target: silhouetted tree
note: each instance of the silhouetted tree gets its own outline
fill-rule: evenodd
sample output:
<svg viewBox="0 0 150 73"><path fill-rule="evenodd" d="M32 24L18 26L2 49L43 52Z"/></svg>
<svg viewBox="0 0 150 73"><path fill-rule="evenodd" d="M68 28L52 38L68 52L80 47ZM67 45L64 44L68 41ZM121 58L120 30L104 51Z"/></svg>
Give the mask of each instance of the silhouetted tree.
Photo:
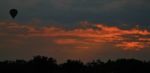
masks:
<svg viewBox="0 0 150 73"><path fill-rule="evenodd" d="M95 60L89 63L87 63L87 68L86 72L89 73L102 73L104 71L102 71L104 64L105 63L100 60Z"/></svg>
<svg viewBox="0 0 150 73"><path fill-rule="evenodd" d="M81 61L77 60L68 60L66 63L62 64L61 65L62 73L85 73L85 67L83 63Z"/></svg>
<svg viewBox="0 0 150 73"><path fill-rule="evenodd" d="M57 64L56 60L52 58L50 58L43 56L34 56L33 59L32 59L28 61L22 60L8 61L10 60L5 61L1 61L0 64L0 72L3 73L150 73L150 60L149 62L137 60L135 59L119 59L115 61L109 60L105 62L103 62L100 60L95 60L91 62L85 64L79 60L68 60L64 63L60 64Z"/></svg>
<svg viewBox="0 0 150 73"><path fill-rule="evenodd" d="M29 63L30 67L29 67L32 72L40 72L43 73L41 72L48 73L52 72L53 73L57 71L57 67L56 60L52 58L50 58L43 56L36 56L34 57L33 58L33 59L29 61Z"/></svg>

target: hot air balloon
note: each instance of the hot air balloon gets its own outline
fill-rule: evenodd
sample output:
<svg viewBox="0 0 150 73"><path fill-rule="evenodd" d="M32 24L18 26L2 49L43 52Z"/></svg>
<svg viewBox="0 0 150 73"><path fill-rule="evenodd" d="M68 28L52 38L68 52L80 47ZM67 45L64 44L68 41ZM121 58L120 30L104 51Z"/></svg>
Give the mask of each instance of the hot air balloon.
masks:
<svg viewBox="0 0 150 73"><path fill-rule="evenodd" d="M12 18L14 19L18 13L17 9L10 9L10 12L9 12Z"/></svg>

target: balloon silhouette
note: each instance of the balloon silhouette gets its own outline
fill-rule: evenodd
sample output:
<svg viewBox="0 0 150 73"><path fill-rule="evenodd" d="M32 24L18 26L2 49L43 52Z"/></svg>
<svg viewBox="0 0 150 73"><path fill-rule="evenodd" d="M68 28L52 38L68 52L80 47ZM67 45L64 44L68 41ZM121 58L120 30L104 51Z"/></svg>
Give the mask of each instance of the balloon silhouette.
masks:
<svg viewBox="0 0 150 73"><path fill-rule="evenodd" d="M15 18L18 13L17 9L10 9L10 14L13 19Z"/></svg>

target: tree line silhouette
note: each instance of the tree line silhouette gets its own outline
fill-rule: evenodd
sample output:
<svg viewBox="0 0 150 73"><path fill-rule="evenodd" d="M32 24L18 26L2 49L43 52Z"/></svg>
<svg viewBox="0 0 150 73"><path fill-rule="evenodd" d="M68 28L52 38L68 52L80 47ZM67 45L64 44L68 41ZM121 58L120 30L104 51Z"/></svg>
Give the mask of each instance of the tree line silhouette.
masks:
<svg viewBox="0 0 150 73"><path fill-rule="evenodd" d="M64 63L60 64L57 64L56 60L54 58L50 58L43 56L34 56L33 59L32 59L28 61L23 60L9 61L1 61L0 64L0 73L150 73L150 61L142 61L134 59L119 59L115 61L109 60L107 62L103 62L100 60L96 60L88 63L84 63L79 60L68 60Z"/></svg>

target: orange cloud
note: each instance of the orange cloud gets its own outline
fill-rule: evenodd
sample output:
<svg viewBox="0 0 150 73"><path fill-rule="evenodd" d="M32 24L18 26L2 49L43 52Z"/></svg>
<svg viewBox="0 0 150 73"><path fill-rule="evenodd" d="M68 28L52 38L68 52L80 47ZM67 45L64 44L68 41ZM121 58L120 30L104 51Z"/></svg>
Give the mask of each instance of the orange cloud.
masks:
<svg viewBox="0 0 150 73"><path fill-rule="evenodd" d="M59 40L54 40L55 43L62 45L75 44L83 43L75 39L57 39Z"/></svg>
<svg viewBox="0 0 150 73"><path fill-rule="evenodd" d="M125 50L134 50L139 51L139 50L144 48L146 46L142 43L138 42L123 42L121 43L116 45L116 46L124 49Z"/></svg>
<svg viewBox="0 0 150 73"><path fill-rule="evenodd" d="M64 46L68 45L72 45L75 47L82 48L99 48L103 45L99 46L97 45L110 43L114 44L114 43L116 44L111 46L114 47L118 47L123 49L124 50L131 50L129 49L135 50L139 50L144 48L150 45L149 43L145 43L145 41L146 41L150 42L150 38L146 37L149 36L150 36L150 31L149 31L146 29L141 30L136 28L137 27L130 29L122 29L116 26L107 26L103 24L95 24L86 22L82 23L88 25L88 27L81 28L85 25L80 24L83 25L80 27L68 30L62 27L49 26L45 26L39 27L32 24L31 25L27 24L22 24L14 22L0 22L0 37L4 36L8 37L12 36L18 38L34 38L38 37L42 39L46 38L50 38L53 40L48 42L50 42L59 45L64 45Z"/></svg>

